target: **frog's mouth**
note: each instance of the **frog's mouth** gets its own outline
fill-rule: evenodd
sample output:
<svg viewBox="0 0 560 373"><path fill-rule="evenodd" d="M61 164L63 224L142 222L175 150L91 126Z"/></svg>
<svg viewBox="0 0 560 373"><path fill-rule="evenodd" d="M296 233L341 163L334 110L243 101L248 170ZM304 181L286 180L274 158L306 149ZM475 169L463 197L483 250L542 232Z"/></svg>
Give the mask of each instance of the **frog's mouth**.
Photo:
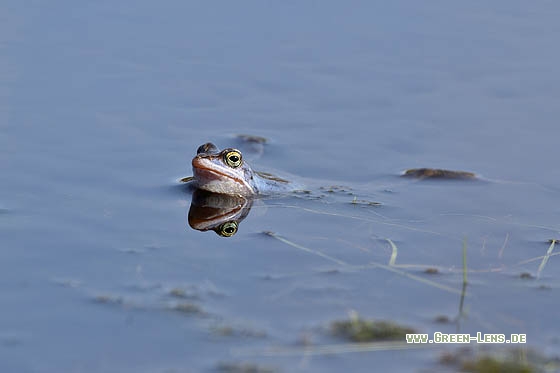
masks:
<svg viewBox="0 0 560 373"><path fill-rule="evenodd" d="M194 177L200 188L212 191L222 190L222 188L216 188L216 184L229 185L229 189L236 193L240 193L241 191L245 191L245 193L252 193L253 189L246 181L236 173L231 173L226 169L219 169L210 161L206 159L196 157L192 159L192 164ZM208 189L204 187L208 185ZM214 185L211 188L210 185Z"/></svg>

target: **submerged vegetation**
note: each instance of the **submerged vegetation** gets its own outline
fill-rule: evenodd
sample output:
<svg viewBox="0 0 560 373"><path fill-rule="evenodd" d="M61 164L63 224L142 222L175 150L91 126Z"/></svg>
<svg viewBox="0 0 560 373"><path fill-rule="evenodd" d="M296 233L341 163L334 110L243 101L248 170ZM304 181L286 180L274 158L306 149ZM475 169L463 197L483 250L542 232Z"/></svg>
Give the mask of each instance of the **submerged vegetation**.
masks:
<svg viewBox="0 0 560 373"><path fill-rule="evenodd" d="M263 338L267 337L267 332L263 330L256 329L246 326L240 326L228 324L224 324L220 325L215 325L210 328L211 332L217 336L226 337L240 337L259 338Z"/></svg>
<svg viewBox="0 0 560 373"><path fill-rule="evenodd" d="M199 315L206 315L206 312L198 305L193 303L187 302L181 302L173 305L169 307L169 309L175 311L186 314Z"/></svg>
<svg viewBox="0 0 560 373"><path fill-rule="evenodd" d="M546 371L556 371L560 367L558 359L550 359L535 351L525 349L517 348L489 351L481 353L476 353L472 348L462 348L452 352L446 352L441 355L440 362L442 364L463 372L482 373L528 373Z"/></svg>
<svg viewBox="0 0 560 373"><path fill-rule="evenodd" d="M353 205L372 206L381 206L382 204L380 202L372 201L364 199L358 199L355 195L354 197L350 203Z"/></svg>
<svg viewBox="0 0 560 373"><path fill-rule="evenodd" d="M217 369L218 372L229 373L274 373L276 370L272 368L255 364L256 363L244 362L223 362L218 364Z"/></svg>
<svg viewBox="0 0 560 373"><path fill-rule="evenodd" d="M461 364L461 369L466 372L485 373L499 372L510 373L530 373L535 371L530 365L516 361L502 360L489 356L484 356L470 361L466 361Z"/></svg>
<svg viewBox="0 0 560 373"><path fill-rule="evenodd" d="M93 297L93 301L97 303L104 304L116 304L121 305L125 302L122 296L118 296L106 294L100 294Z"/></svg>
<svg viewBox="0 0 560 373"><path fill-rule="evenodd" d="M349 340L355 342L365 342L388 341L394 340L405 341L406 334L417 333L414 329L410 327L400 325L394 322L388 321L384 321L368 320L360 318L357 314L351 314L348 320L333 321L330 326L332 334Z"/></svg>
<svg viewBox="0 0 560 373"><path fill-rule="evenodd" d="M187 289L176 287L171 289L168 293L171 297L175 298L184 299L198 299L200 298L198 294L193 290L191 289Z"/></svg>

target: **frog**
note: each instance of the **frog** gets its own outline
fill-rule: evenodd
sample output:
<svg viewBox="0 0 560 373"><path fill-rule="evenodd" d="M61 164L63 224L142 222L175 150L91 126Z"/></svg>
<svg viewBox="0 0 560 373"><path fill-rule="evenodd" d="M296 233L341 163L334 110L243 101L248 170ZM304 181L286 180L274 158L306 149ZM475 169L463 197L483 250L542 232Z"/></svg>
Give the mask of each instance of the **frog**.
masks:
<svg viewBox="0 0 560 373"><path fill-rule="evenodd" d="M221 194L234 195L249 197L274 194L292 191L297 189L294 183L284 179L265 172L254 171L250 165L245 161L242 152L235 148L228 148L221 150L213 143L208 142L199 146L196 154L192 161L193 176L187 181L192 181L196 188L210 192Z"/></svg>

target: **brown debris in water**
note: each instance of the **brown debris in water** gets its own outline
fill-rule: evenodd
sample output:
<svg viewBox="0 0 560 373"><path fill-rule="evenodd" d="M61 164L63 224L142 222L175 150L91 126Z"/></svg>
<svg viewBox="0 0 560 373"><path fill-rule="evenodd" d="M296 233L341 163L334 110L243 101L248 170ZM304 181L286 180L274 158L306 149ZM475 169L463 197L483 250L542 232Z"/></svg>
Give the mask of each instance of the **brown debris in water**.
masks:
<svg viewBox="0 0 560 373"><path fill-rule="evenodd" d="M358 198L354 196L354 198L350 203L354 205L374 206L379 206L382 204L379 202L371 201L363 199L356 199Z"/></svg>
<svg viewBox="0 0 560 373"><path fill-rule="evenodd" d="M258 171L256 171L254 172L263 178L278 182L283 183L289 183L289 181L276 176L270 173L266 172Z"/></svg>
<svg viewBox="0 0 560 373"><path fill-rule="evenodd" d="M451 322L452 321L448 316L444 315L439 315L434 318L434 322L441 324L446 324Z"/></svg>
<svg viewBox="0 0 560 373"><path fill-rule="evenodd" d="M558 368L558 358L546 356L537 351L531 349L523 348L495 349L497 348L477 349L473 349L469 347L464 347L451 351L446 351L442 353L439 359L439 363L455 371L479 373L501 372L516 373L528 373L546 371L556 371Z"/></svg>
<svg viewBox="0 0 560 373"><path fill-rule="evenodd" d="M98 294L100 295L96 295L93 299L94 302L102 304L122 304L124 303L124 299L120 296L116 296L104 294Z"/></svg>
<svg viewBox="0 0 560 373"><path fill-rule="evenodd" d="M356 316L346 320L333 321L330 325L331 332L335 335L354 342L371 342L380 341L401 340L405 340L406 334L416 333L415 330L409 327L400 325L391 321L382 321L366 320Z"/></svg>
<svg viewBox="0 0 560 373"><path fill-rule="evenodd" d="M237 134L236 137L241 140L250 143L265 144L269 141L265 137L253 135L243 134Z"/></svg>
<svg viewBox="0 0 560 373"><path fill-rule="evenodd" d="M274 368L266 366L259 365L251 362L220 362L217 367L217 371L227 373L273 373L277 371Z"/></svg>
<svg viewBox="0 0 560 373"><path fill-rule="evenodd" d="M185 314L194 315L205 316L206 312L198 305L193 303L187 302L181 302L183 303L179 303L169 306L168 309L174 311Z"/></svg>
<svg viewBox="0 0 560 373"><path fill-rule="evenodd" d="M409 169L404 172L402 176L407 177L422 179L439 179L468 180L477 179L476 174L471 172L463 171L458 171L442 169L424 168L417 168L415 169Z"/></svg>

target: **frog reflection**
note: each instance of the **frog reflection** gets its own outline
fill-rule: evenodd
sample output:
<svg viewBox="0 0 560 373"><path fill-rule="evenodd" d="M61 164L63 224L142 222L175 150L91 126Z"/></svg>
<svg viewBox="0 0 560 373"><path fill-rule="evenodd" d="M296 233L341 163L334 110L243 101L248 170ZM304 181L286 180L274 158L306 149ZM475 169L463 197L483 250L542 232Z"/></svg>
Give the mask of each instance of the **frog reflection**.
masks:
<svg viewBox="0 0 560 373"><path fill-rule="evenodd" d="M218 194L198 189L193 192L191 205L189 210L188 219L190 227L196 230L203 231L213 230L219 235L223 237L230 237L236 234L240 223L249 213L253 203L253 199L248 199L242 196L236 195Z"/></svg>

